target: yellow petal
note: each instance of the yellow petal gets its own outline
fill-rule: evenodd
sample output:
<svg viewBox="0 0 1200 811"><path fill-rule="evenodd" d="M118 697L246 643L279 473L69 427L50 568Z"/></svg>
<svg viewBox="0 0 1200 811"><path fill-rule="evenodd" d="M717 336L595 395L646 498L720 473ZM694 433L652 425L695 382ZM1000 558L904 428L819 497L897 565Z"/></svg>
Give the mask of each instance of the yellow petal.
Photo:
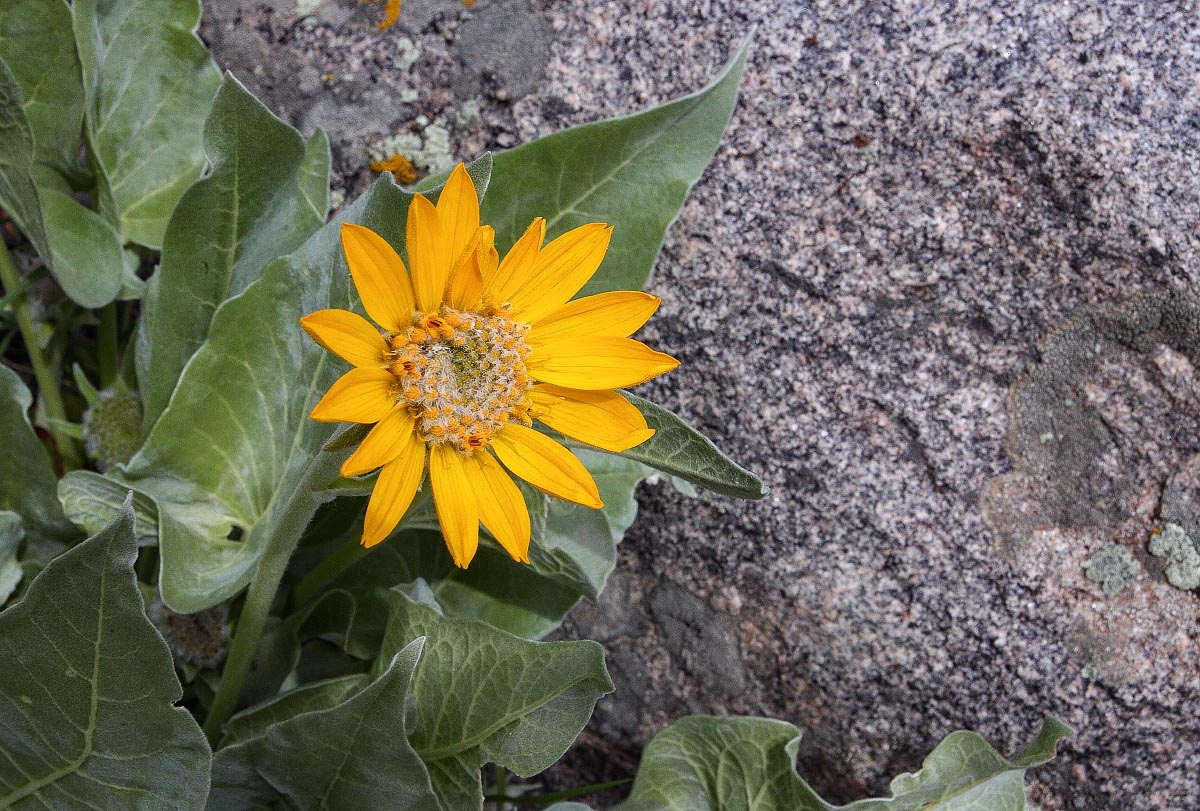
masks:
<svg viewBox="0 0 1200 811"><path fill-rule="evenodd" d="M341 474L348 477L357 476L389 463L402 453L410 442L413 431L414 420L406 403L402 403L394 406L389 413L374 426L355 451L342 465Z"/></svg>
<svg viewBox="0 0 1200 811"><path fill-rule="evenodd" d="M536 407L533 414L537 419L568 437L611 452L620 452L639 445L655 434L654 429L649 428L642 413L620 394L612 391L585 391L570 389L543 383L533 387L527 394Z"/></svg>
<svg viewBox="0 0 1200 811"><path fill-rule="evenodd" d="M514 320L532 323L563 305L582 288L595 273L604 257L612 234L612 228L601 223L591 223L576 228L554 239L540 251L532 268L525 279L509 298Z"/></svg>
<svg viewBox="0 0 1200 811"><path fill-rule="evenodd" d="M508 301L521 284L527 279L535 263L545 235L546 220L538 216L531 224L523 235L511 248L492 273L484 272L483 276L485 289L491 300L497 303Z"/></svg>
<svg viewBox="0 0 1200 811"><path fill-rule="evenodd" d="M400 455L384 466L379 475L369 501L364 521L363 545L370 547L385 539L395 528L407 511L424 475L425 445L414 434L410 434L408 442Z"/></svg>
<svg viewBox="0 0 1200 811"><path fill-rule="evenodd" d="M478 506L465 472L463 460L453 448L447 445L436 445L430 448L430 475L435 506L442 532L455 565L466 569L477 550L479 522Z"/></svg>
<svg viewBox="0 0 1200 811"><path fill-rule="evenodd" d="M454 167L441 192L436 205L439 221L447 248L447 257L452 264L456 263L461 257L479 226L479 203L473 183L463 164L460 163Z"/></svg>
<svg viewBox="0 0 1200 811"><path fill-rule="evenodd" d="M549 495L593 508L603 507L595 482L583 464L563 446L537 431L515 423L509 423L496 434L490 446L508 470L526 481L537 489Z"/></svg>
<svg viewBox="0 0 1200 811"><path fill-rule="evenodd" d="M561 339L594 336L628 337L640 328L657 309L661 299L638 291L613 291L576 299L550 312L545 316L532 324L529 340L533 344Z"/></svg>
<svg viewBox="0 0 1200 811"><path fill-rule="evenodd" d="M403 262L392 247L378 234L360 225L343 223L341 230L341 239L347 263L357 291L367 313L377 324L392 332L401 332L410 325L414 306L412 286Z"/></svg>
<svg viewBox="0 0 1200 811"><path fill-rule="evenodd" d="M437 210L423 195L417 194L408 208L407 227L407 246L417 307L424 312L434 312L442 302L450 270L450 263Z"/></svg>
<svg viewBox="0 0 1200 811"><path fill-rule="evenodd" d="M589 390L612 389L635 385L672 370L678 366L678 361L635 340L617 337L594 337L566 339L538 344L527 359L527 368L530 375L540 381L577 389Z"/></svg>
<svg viewBox="0 0 1200 811"><path fill-rule="evenodd" d="M528 509L520 490L496 460L486 451L478 451L463 460L468 486L477 499L480 520L512 558L520 562L529 563L530 521Z"/></svg>
<svg viewBox="0 0 1200 811"><path fill-rule="evenodd" d="M377 329L364 318L355 313L338 309L325 309L310 314L300 319L301 326L321 346L356 366L381 366L384 362L388 346Z"/></svg>
<svg viewBox="0 0 1200 811"><path fill-rule="evenodd" d="M316 421L370 423L377 422L387 415L396 402L394 392L395 378L388 372L380 368L362 367L351 370L338 379L313 409L310 416Z"/></svg>
<svg viewBox="0 0 1200 811"><path fill-rule="evenodd" d="M481 266L481 261L486 251L493 252L494 230L489 226L482 226L476 230L462 258L452 273L448 286L446 301L452 307L459 310L476 309L482 297L483 289Z"/></svg>

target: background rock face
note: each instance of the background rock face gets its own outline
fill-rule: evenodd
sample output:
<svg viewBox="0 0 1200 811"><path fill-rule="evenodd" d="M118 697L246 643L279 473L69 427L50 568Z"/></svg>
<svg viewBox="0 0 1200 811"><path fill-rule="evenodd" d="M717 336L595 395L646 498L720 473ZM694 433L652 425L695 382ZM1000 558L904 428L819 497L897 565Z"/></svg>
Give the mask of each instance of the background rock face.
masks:
<svg viewBox="0 0 1200 811"><path fill-rule="evenodd" d="M330 131L341 187L352 196L369 182L368 148L401 133L429 166L513 145L572 125L638 110L701 87L754 25L759 25L738 108L720 151L669 234L650 289L665 301L643 337L684 364L643 392L697 425L773 488L763 503L684 499L664 484L644 487L641 516L623 545L619 568L599 605L578 607L564 631L605 641L618 694L602 703L578 747L549 777L558 786L629 774L648 736L682 712L752 713L784 718L807 730L800 771L835 802L881 791L954 728L973 727L1009 754L1024 746L1045 712L1059 715L1078 730L1061 759L1035 773L1030 797L1044 809L1186 809L1200 806L1199 596L1167 585L1164 561L1146 553L1150 532L1164 523L1200 528L1200 341L1195 291L1200 272L1200 33L1191 4L1130 2L976 3L720 0L480 0L470 9L437 0L407 0L399 26L378 32L382 7L340 0L263 3L209 0L202 31L219 61L300 128ZM1132 585L1109 598L1081 565L1112 541L1141 561Z"/></svg>

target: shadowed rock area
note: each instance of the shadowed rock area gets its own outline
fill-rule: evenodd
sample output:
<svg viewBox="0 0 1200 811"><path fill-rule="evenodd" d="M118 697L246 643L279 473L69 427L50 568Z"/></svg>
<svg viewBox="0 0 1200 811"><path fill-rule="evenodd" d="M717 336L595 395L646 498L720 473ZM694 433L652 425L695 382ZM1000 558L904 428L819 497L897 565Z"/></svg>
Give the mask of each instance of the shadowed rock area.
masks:
<svg viewBox="0 0 1200 811"><path fill-rule="evenodd" d="M682 713L752 713L787 719L806 731L799 771L834 803L880 793L954 728L974 728L1008 755L1020 751L1049 712L1077 729L1057 761L1030 774L1030 800L1045 811L1200 808L1199 594L1174 588L1148 542L1168 522L1200 541L1200 302L1200 29L1188 4L1043 2L933 4L902 2L480 0L467 10L455 1L407 0L399 25L379 32L382 6L345 0L209 0L202 32L218 60L299 128L326 127L335 148L336 185L351 197L371 181L369 150L398 135L419 147L418 169L515 145L569 126L636 111L702 87L757 24L739 105L720 149L669 234L649 289L665 301L642 337L682 360L682 368L641 391L695 424L772 488L763 503L680 496L666 482L643 487L640 516L621 548L619 566L599 604L577 607L563 632L604 641L618 692L604 701L576 749L546 777L555 788L629 775L649 736ZM1082 566L1110 543L1140 562L1130 585L1109 596Z"/></svg>

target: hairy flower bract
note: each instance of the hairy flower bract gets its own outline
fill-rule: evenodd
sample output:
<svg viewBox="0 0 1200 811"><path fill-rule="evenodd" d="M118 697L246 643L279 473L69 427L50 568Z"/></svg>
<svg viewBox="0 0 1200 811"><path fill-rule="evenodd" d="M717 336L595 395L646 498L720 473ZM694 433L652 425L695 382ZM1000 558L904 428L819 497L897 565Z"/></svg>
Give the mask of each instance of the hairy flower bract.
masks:
<svg viewBox="0 0 1200 811"><path fill-rule="evenodd" d="M573 299L598 269L609 244L611 228L598 222L580 226L545 244L546 220L537 218L501 261L494 245L494 230L480 224L478 198L468 172L461 163L452 172L435 205L417 194L408 210L406 232L409 267L382 237L361 225L342 225L342 244L353 281L372 324L354 312L332 309L312 313L300 321L310 337L354 366L336 382L312 411L312 419L375 424L342 468L342 475L357 476L381 468L367 508L362 542L369 547L380 542L399 524L428 472L439 522L455 565L466 568L476 552L480 522L515 560L529 562L530 518L514 474L545 494L596 509L603 506L591 474L565 446L532 427L535 420L578 442L612 452L626 451L654 435L640 412L615 389L640 383L677 367L677 361L629 337L657 310L659 299L639 291L615 291Z"/></svg>

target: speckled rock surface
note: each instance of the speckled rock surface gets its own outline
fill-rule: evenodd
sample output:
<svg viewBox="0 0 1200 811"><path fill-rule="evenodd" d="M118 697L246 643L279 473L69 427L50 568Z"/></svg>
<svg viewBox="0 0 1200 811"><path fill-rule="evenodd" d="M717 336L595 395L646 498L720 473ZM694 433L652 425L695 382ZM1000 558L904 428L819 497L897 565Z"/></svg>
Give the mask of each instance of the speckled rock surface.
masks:
<svg viewBox="0 0 1200 811"><path fill-rule="evenodd" d="M1200 596L1173 588L1146 543L1160 523L1197 524L1200 404L1194 299L1200 272L1200 29L1192 3L1010 1L1002 4L735 0L479 0L474 6L410 0L398 26L380 33L381 7L342 0L268 3L210 0L203 30L217 57L299 127L325 126L333 137L339 186L352 196L370 180L366 152L373 141L441 122L453 155L465 159L593 119L630 112L701 87L755 23L759 26L739 105L722 147L669 234L651 288L665 303L643 335L684 364L645 393L688 418L765 479L773 492L761 503L685 499L665 484L647 486L611 585L597 606L580 606L565 631L603 640L619 693L603 702L578 748L547 777L557 786L628 774L649 735L683 712L744 712L781 717L807 730L800 770L834 802L880 792L954 728L974 728L1009 754L1026 744L1044 713L1056 713L1078 730L1058 761L1032 774L1030 797L1044 810L1200 808ZM1110 598L1081 566L1110 541L1128 549L1142 564L1132 585Z"/></svg>

